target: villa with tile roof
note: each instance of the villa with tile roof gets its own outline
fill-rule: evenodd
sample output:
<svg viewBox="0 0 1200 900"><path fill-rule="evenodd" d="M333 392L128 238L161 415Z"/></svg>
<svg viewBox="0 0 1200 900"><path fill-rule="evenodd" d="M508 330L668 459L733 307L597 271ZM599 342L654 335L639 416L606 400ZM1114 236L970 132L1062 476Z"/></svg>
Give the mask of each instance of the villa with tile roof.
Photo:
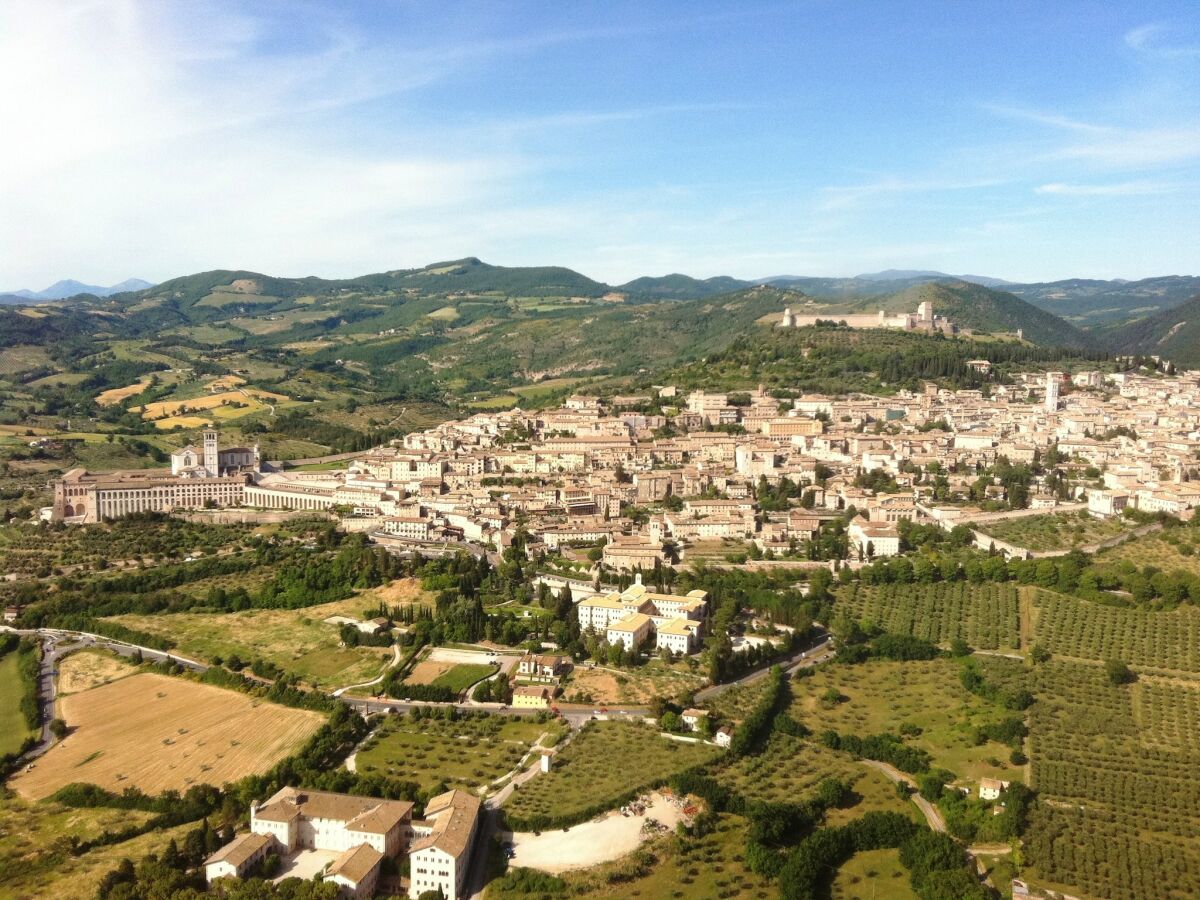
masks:
<svg viewBox="0 0 1200 900"><path fill-rule="evenodd" d="M267 853L276 852L283 856L306 850L332 851L340 854L330 863L324 879L337 884L342 895L353 898L373 896L383 859L400 855L413 836L412 803L288 787L284 787L262 804L251 804L250 830L213 854L204 864L208 882L223 877L244 877Z"/></svg>
<svg viewBox="0 0 1200 900"><path fill-rule="evenodd" d="M576 606L578 620L581 630L593 629L604 634L609 644L623 643L629 649L635 648L651 635L655 635L655 646L684 654L691 653L701 635L707 611L707 592L695 589L686 595L660 594L649 590L637 575L634 584L620 593L601 594L583 599Z"/></svg>
<svg viewBox="0 0 1200 900"><path fill-rule="evenodd" d="M452 790L432 798L426 805L424 820L412 821L414 838L409 850L410 858L410 897L415 898L428 891L440 890L445 900L457 900L464 896L464 888L469 866L470 856L480 817L481 799L463 790Z"/></svg>

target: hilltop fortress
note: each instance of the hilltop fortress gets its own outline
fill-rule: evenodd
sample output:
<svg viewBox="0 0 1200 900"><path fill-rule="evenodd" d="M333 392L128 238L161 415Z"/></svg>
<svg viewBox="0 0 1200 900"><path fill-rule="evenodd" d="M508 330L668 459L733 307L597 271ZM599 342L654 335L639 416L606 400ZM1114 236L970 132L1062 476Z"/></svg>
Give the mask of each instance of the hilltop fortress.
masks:
<svg viewBox="0 0 1200 900"><path fill-rule="evenodd" d="M941 332L948 335L959 333L959 328L946 318L934 314L931 302L925 301L919 304L916 313L886 314L884 310L879 310L877 314L852 314L796 315L789 306L785 310L778 327L786 328L810 326L823 322L832 322L858 329L894 329L912 332Z"/></svg>

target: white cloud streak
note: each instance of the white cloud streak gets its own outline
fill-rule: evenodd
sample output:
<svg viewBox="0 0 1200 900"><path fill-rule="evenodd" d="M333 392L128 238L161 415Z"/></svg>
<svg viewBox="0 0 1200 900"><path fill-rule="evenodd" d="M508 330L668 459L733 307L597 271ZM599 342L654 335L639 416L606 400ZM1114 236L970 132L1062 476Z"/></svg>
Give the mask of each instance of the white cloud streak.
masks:
<svg viewBox="0 0 1200 900"><path fill-rule="evenodd" d="M1124 182L1103 184L1078 184L1055 182L1043 184L1035 188L1034 192L1038 194L1080 197L1142 196L1168 193L1178 188L1171 183L1148 181L1128 181Z"/></svg>

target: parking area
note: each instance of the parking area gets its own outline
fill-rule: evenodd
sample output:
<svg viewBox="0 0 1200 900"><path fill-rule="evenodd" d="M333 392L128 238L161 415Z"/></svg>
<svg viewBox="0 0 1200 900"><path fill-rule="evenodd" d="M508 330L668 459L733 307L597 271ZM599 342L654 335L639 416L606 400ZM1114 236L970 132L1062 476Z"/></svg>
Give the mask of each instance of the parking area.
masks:
<svg viewBox="0 0 1200 900"><path fill-rule="evenodd" d="M564 830L560 829L541 833L513 833L512 838L511 864L556 873L594 866L618 859L634 851L643 842L658 834L674 829L684 817L681 801L655 792L623 811L613 811L600 818Z"/></svg>

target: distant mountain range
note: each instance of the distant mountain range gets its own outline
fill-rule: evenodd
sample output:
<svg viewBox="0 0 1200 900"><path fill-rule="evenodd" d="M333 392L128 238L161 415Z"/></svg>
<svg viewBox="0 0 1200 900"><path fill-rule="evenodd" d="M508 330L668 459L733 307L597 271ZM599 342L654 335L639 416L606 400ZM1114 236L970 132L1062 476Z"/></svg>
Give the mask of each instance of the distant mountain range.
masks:
<svg viewBox="0 0 1200 900"><path fill-rule="evenodd" d="M44 290L36 291L24 289L0 293L0 303L18 304L33 301L48 301L65 299L82 294L89 294L99 297L106 297L120 293L138 291L153 287L152 283L136 278L132 278L107 287L87 284L71 279L59 280Z"/></svg>
<svg viewBox="0 0 1200 900"><path fill-rule="evenodd" d="M0 303L16 305L63 300L124 317L134 302L143 306L143 312L128 319L139 334L165 328L281 312L292 307L298 297L318 297L343 326L352 321L374 319L381 306L364 298L404 297L557 298L575 302L620 302L635 305L671 303L692 304L764 286L782 289L830 310L906 309L929 297L940 314L979 331L1022 331L1036 343L1115 348L1123 352L1161 352L1182 362L1193 357L1184 339L1192 333L1181 308L1200 295L1200 276L1162 276L1134 281L1075 279L1044 283L1016 283L992 276L955 276L935 270L887 270L846 277L774 276L754 281L724 276L700 279L682 273L643 277L613 286L560 266L518 267L495 266L472 257L410 269L395 270L345 279L279 278L248 271L218 270L180 277L155 286L134 278L108 288L64 280L40 292L22 291L0 296ZM688 305L679 314L683 317L706 308ZM397 311L391 318L408 320Z"/></svg>

